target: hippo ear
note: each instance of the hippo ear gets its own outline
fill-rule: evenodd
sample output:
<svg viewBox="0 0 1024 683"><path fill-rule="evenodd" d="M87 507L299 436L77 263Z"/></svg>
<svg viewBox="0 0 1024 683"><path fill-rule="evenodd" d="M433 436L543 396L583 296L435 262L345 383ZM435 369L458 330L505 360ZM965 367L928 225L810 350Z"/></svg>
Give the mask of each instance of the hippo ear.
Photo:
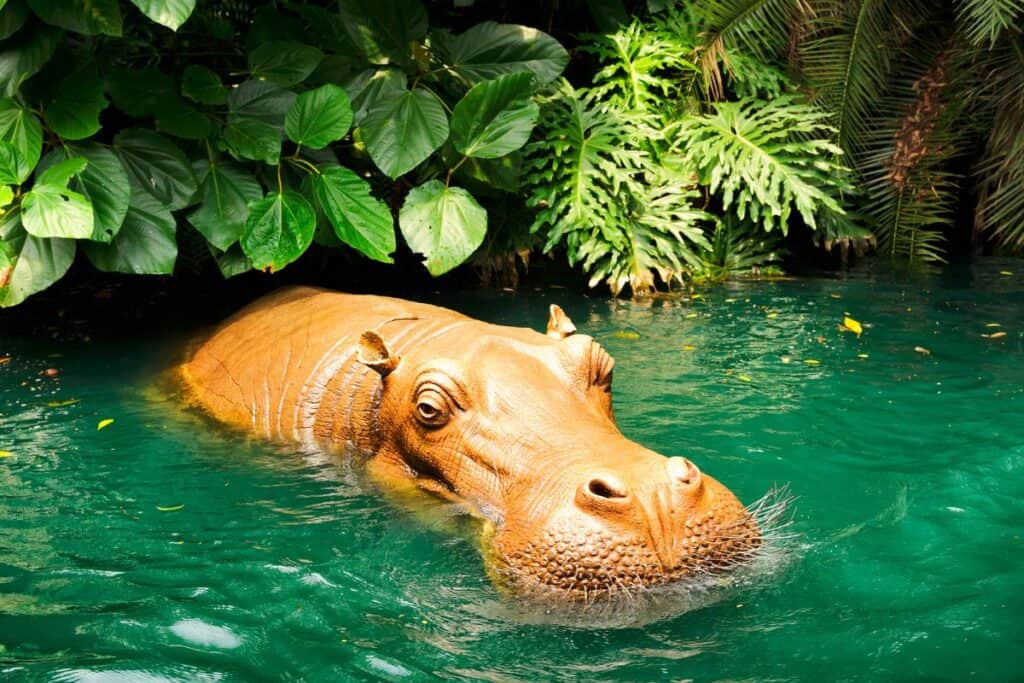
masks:
<svg viewBox="0 0 1024 683"><path fill-rule="evenodd" d="M385 377L393 371L400 361L399 357L391 355L383 339L376 333L372 331L365 331L359 339L357 360Z"/></svg>
<svg viewBox="0 0 1024 683"><path fill-rule="evenodd" d="M572 321L558 305L552 304L549 308L549 318L546 332L547 336L557 340L563 339L575 333L576 328Z"/></svg>

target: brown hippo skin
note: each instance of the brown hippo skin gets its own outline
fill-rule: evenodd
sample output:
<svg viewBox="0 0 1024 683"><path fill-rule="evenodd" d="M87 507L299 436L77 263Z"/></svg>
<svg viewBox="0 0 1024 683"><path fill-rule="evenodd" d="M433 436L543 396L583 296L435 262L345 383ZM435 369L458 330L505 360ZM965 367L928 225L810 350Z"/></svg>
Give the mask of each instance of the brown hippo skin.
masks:
<svg viewBox="0 0 1024 683"><path fill-rule="evenodd" d="M268 438L331 452L364 454L371 477L387 485L418 488L461 503L484 521L483 552L488 572L501 588L519 593L535 590L574 599L590 599L729 569L755 554L762 540L757 524L731 492L683 457L665 457L625 438L615 426L611 403L612 359L592 338L579 334L560 308L553 305L546 335L527 329L488 324L439 307L378 296L349 295L308 288L290 288L261 299L232 317L196 348L179 372L193 399L219 420Z"/></svg>

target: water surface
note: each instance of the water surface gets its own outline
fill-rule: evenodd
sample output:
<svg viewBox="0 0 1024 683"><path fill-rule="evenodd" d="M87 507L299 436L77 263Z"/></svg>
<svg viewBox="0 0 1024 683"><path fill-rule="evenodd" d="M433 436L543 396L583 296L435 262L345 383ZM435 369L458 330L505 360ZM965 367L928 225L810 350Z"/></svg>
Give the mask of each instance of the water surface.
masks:
<svg viewBox="0 0 1024 683"><path fill-rule="evenodd" d="M688 456L748 501L783 483L795 494L793 561L765 581L725 594L712 605L636 627L569 626L516 617L486 579L469 522L396 508L378 497L345 464L302 456L221 430L161 395L156 377L171 352L167 329L95 329L84 310L38 310L35 325L6 325L0 312L0 411L0 508L0 679L74 681L395 680L578 681L1007 680L1024 678L1024 266L1003 262L924 281L870 277L733 284L705 291L699 298L632 302L583 297L560 289L434 295L429 300L490 321L541 328L549 302L560 302L581 330L600 339L617 360L615 409L624 433L661 452ZM861 337L836 329L847 312L865 326Z"/></svg>

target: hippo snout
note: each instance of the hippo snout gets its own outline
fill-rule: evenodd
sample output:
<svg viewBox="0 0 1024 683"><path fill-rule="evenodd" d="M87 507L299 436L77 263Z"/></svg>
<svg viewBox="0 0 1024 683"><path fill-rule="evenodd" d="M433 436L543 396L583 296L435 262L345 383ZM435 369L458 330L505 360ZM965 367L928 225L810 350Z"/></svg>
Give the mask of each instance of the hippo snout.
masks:
<svg viewBox="0 0 1024 683"><path fill-rule="evenodd" d="M554 480L534 492L548 502L557 490L573 491L568 504L559 506L553 514L534 517L531 524L524 522L530 511L540 508L536 497L521 495L522 505L508 511L505 524L493 534L489 563L498 581L518 592L551 590L572 600L588 600L729 570L750 559L761 545L761 533L753 517L731 492L684 457L667 458L647 451L630 460L632 467L589 467L555 473L551 479L565 479L563 485Z"/></svg>

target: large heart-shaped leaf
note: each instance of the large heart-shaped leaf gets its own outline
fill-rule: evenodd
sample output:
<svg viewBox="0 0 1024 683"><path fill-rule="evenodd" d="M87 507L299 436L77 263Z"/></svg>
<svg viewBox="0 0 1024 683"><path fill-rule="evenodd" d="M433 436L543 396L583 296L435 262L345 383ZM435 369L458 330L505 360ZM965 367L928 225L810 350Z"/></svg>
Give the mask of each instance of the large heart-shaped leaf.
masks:
<svg viewBox="0 0 1024 683"><path fill-rule="evenodd" d="M223 84L219 75L205 67L197 65L190 65L183 71L181 90L182 95L197 102L210 105L218 105L225 104L228 99L228 90Z"/></svg>
<svg viewBox="0 0 1024 683"><path fill-rule="evenodd" d="M347 94L342 88L331 84L327 84L313 90L305 92L299 95L287 114L285 122L285 132L291 141L316 149L322 148L330 143L340 139L347 133L352 121L352 110Z"/></svg>
<svg viewBox="0 0 1024 683"><path fill-rule="evenodd" d="M121 229L110 244L84 243L85 254L97 269L103 271L136 274L173 274L178 251L175 236L176 222L170 211L150 194L137 188L132 194L132 201Z"/></svg>
<svg viewBox="0 0 1024 683"><path fill-rule="evenodd" d="M357 126L362 124L368 111L380 101L388 98L397 96L407 91L407 77L405 73L397 69L391 68L368 69L359 73L345 84L346 91L350 99L353 110L353 117Z"/></svg>
<svg viewBox="0 0 1024 683"><path fill-rule="evenodd" d="M229 114L228 123L242 119L257 120L272 126L279 134L283 134L285 119L296 98L296 94L266 81L246 81L231 90L228 99Z"/></svg>
<svg viewBox="0 0 1024 683"><path fill-rule="evenodd" d="M339 4L340 15L352 41L356 44L368 61L375 64L396 63L410 67L414 62L413 47L414 43L422 42L426 35L428 24L427 14L420 0L347 0Z"/></svg>
<svg viewBox="0 0 1024 683"><path fill-rule="evenodd" d="M446 141L449 133L448 120L441 102L433 93L422 89L416 89L411 91L391 92L377 101L364 118L361 128L364 142L373 161L388 176L395 178L410 171L426 159Z"/></svg>
<svg viewBox="0 0 1024 683"><path fill-rule="evenodd" d="M46 107L45 116L51 130L65 140L78 140L89 137L99 131L101 127L99 115L107 106L103 82L94 68L85 68L62 79L58 87L54 100Z"/></svg>
<svg viewBox="0 0 1024 683"><path fill-rule="evenodd" d="M249 205L249 213L240 242L243 251L251 260L254 268L273 272L279 270L298 258L311 244L316 225L315 212L308 202L298 193L290 190L271 194Z"/></svg>
<svg viewBox="0 0 1024 683"><path fill-rule="evenodd" d="M136 184L147 191L172 211L183 208L190 203L197 190L197 184L191 166L181 149L168 139L152 131L141 129L130 129L121 132L115 139L114 148L129 174Z"/></svg>
<svg viewBox="0 0 1024 683"><path fill-rule="evenodd" d="M22 83L37 73L49 60L52 56L62 33L59 29L51 26L39 25L30 25L3 42L0 52L0 95L10 97L18 91Z"/></svg>
<svg viewBox="0 0 1024 683"><path fill-rule="evenodd" d="M545 85L559 76L569 62L569 55L559 42L544 32L524 26L491 22L483 22L452 38L441 40L439 45L446 61L454 71L472 83L476 83L510 73L526 70L533 71L539 85Z"/></svg>
<svg viewBox="0 0 1024 683"><path fill-rule="evenodd" d="M474 86L455 106L451 120L452 142L456 149L466 156L480 158L495 158L503 156L522 147L528 140L539 114L539 107L531 100L534 78L532 72L526 71L509 74Z"/></svg>
<svg viewBox="0 0 1024 683"><path fill-rule="evenodd" d="M250 204L263 196L262 188L256 179L240 168L230 163L201 161L196 163L195 170L201 184L202 198L199 207L188 215L187 219L211 244L221 251L226 250L239 239L245 226Z"/></svg>
<svg viewBox="0 0 1024 683"><path fill-rule="evenodd" d="M300 83L312 73L323 58L323 52L314 47L300 43L271 42L260 45L249 54L249 70L254 77L267 80L286 87Z"/></svg>
<svg viewBox="0 0 1024 683"><path fill-rule="evenodd" d="M94 219L92 205L86 197L67 188L67 184L71 177L81 172L87 165L87 159L77 157L55 163L39 174L31 190L24 197L21 205L23 226L28 233L36 237L89 238L93 233Z"/></svg>
<svg viewBox="0 0 1024 683"><path fill-rule="evenodd" d="M5 185L18 184L20 156L16 148L11 144L5 141L0 140L0 185Z"/></svg>
<svg viewBox="0 0 1024 683"><path fill-rule="evenodd" d="M372 259L386 263L392 263L391 253L395 251L396 243L393 221L388 205L370 195L370 185L352 171L339 165L321 169L321 173L312 177L314 195L334 229L335 233L340 240Z"/></svg>
<svg viewBox="0 0 1024 683"><path fill-rule="evenodd" d="M71 157L82 157L88 160L88 164L69 184L71 189L77 191L91 202L94 215L94 229L90 240L107 243L111 241L118 232L124 220L132 194L128 174L118 157L105 147L94 143L82 143L68 146L67 151Z"/></svg>
<svg viewBox="0 0 1024 683"><path fill-rule="evenodd" d="M196 0L131 0L133 4L151 20L175 31L188 19L195 7Z"/></svg>
<svg viewBox="0 0 1024 683"><path fill-rule="evenodd" d="M29 15L29 11L27 6L23 0L11 0L0 8L0 40L6 40L20 29Z"/></svg>
<svg viewBox="0 0 1024 683"><path fill-rule="evenodd" d="M270 165L276 165L279 161L281 146L280 133L272 126L256 119L236 118L228 123L223 132L224 138L227 148L237 159L262 161Z"/></svg>
<svg viewBox="0 0 1024 683"><path fill-rule="evenodd" d="M429 272L436 276L446 273L467 260L484 240L487 228L487 213L466 190L455 187L448 187L439 180L432 180L410 191L400 211L399 222L403 236L412 250L426 256L426 265Z"/></svg>
<svg viewBox="0 0 1024 683"><path fill-rule="evenodd" d="M37 164L41 153L43 133L41 124L36 116L31 112L18 106L13 100L5 98L0 100L0 140L11 144L14 148L18 155L17 174L16 183L22 183L27 179Z"/></svg>
<svg viewBox="0 0 1024 683"><path fill-rule="evenodd" d="M118 0L28 0L29 7L45 22L75 32L88 35L103 34L118 37L122 36L122 18Z"/></svg>
<svg viewBox="0 0 1024 683"><path fill-rule="evenodd" d="M10 307L20 303L33 294L45 289L60 279L67 271L73 262L76 248L74 240L38 238L25 233L18 212L13 212L0 223L0 244L5 245L7 266L0 268L0 282L7 283L0 287L0 307Z"/></svg>

